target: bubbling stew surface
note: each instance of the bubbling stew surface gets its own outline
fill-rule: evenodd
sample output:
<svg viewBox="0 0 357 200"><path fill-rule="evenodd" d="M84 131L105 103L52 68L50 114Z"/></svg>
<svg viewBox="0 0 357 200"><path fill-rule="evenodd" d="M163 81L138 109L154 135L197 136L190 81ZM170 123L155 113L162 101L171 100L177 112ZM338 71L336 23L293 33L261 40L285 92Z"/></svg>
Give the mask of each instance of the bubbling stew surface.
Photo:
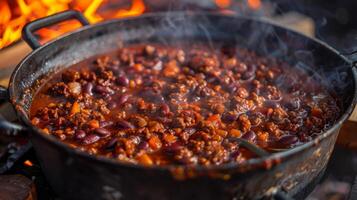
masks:
<svg viewBox="0 0 357 200"><path fill-rule="evenodd" d="M132 44L109 53L90 58L59 72L46 81L36 94L31 107L30 116L33 124L47 134L52 135L74 148L78 148L91 154L104 156L126 162L145 165L219 165L227 163L239 163L257 156L243 147L236 138L244 139L270 152L292 148L311 140L332 126L338 117L340 111L336 99L324 85L300 69L292 67L288 64L273 58L259 56L249 50L217 44L217 49L213 50L204 44L175 46L154 44L142 45Z"/></svg>

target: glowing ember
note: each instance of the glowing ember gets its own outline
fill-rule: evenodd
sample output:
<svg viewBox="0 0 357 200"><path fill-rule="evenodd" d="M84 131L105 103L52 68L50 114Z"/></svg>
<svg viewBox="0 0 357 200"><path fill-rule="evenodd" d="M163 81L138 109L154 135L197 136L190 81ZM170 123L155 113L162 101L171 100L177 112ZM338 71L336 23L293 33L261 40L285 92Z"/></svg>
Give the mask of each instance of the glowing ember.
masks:
<svg viewBox="0 0 357 200"><path fill-rule="evenodd" d="M259 0L248 0L247 2L249 7L254 10L258 10L261 6L261 1Z"/></svg>
<svg viewBox="0 0 357 200"><path fill-rule="evenodd" d="M99 9L107 4L114 3L110 0L93 0L89 1L75 0L18 0L14 1L10 0L0 0L0 49L5 47L20 39L21 35L21 30L26 23L42 17L48 16L56 13L70 9L82 11L91 23L96 23L108 19L124 17L135 16L142 14L145 10L145 5L143 0L132 0L131 4L128 9L117 8L117 6L108 6L109 8L101 10ZM62 23L54 27L42 29L38 32L42 42L47 41L62 34L78 27L80 23L73 21ZM104 12L111 12L110 16Z"/></svg>
<svg viewBox="0 0 357 200"><path fill-rule="evenodd" d="M33 163L31 161L27 160L26 161L25 160L23 164L29 167L33 166Z"/></svg>

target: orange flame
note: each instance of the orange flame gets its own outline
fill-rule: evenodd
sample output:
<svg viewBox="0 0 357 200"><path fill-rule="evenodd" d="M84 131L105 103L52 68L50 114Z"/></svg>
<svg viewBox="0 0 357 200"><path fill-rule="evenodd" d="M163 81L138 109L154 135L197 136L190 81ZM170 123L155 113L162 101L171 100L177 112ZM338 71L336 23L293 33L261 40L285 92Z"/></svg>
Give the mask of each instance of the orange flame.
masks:
<svg viewBox="0 0 357 200"><path fill-rule="evenodd" d="M122 9L118 11L115 15L115 18L120 18L125 17L136 16L141 14L144 13L145 9L145 5L143 1L144 0L133 0L133 2L129 10Z"/></svg>
<svg viewBox="0 0 357 200"><path fill-rule="evenodd" d="M215 0L215 2L218 7L223 9L224 8L228 8L231 4L231 0Z"/></svg>
<svg viewBox="0 0 357 200"><path fill-rule="evenodd" d="M36 19L47 16L70 9L80 10L91 23L96 23L108 19L115 18L119 18L139 15L145 12L145 5L143 0L132 0L132 2L129 9L122 9L112 6L100 12L100 7L111 2L111 0L93 0L89 1L77 0L18 0L14 1L10 0L0 0L0 49L5 47L20 39L23 26L27 23ZM50 28L46 28L42 29L37 32L41 39L41 41L47 41L62 34L78 27L80 23L73 21L67 21L69 22L62 23ZM104 13L110 11L110 15Z"/></svg>
<svg viewBox="0 0 357 200"><path fill-rule="evenodd" d="M223 9L220 11L225 12L230 11L229 8L230 7L232 6L233 1L231 0L214 0L215 4L221 9ZM243 2L252 10L259 10L261 8L262 4L261 0L247 0Z"/></svg>
<svg viewBox="0 0 357 200"><path fill-rule="evenodd" d="M87 7L84 13L85 17L92 23L94 23L102 20L103 18L101 17L97 14L96 13L97 9L99 8L103 1L104 0L93 0L91 4Z"/></svg>
<svg viewBox="0 0 357 200"><path fill-rule="evenodd" d="M259 0L248 0L247 2L249 7L253 10L257 10L260 9L261 5L261 1Z"/></svg>

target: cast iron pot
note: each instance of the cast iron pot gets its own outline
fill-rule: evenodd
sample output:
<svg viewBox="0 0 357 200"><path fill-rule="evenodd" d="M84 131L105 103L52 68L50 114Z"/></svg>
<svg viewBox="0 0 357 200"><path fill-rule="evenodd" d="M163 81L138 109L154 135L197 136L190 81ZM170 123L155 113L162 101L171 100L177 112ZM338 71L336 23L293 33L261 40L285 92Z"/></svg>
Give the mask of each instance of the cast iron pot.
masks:
<svg viewBox="0 0 357 200"><path fill-rule="evenodd" d="M340 127L352 112L356 101L356 69L351 61L332 48L322 42L265 21L246 17L207 13L185 13L151 14L133 18L109 21L95 25L89 25L86 19L78 12L68 11L29 23L24 29L23 38L34 50L17 67L12 75L8 91L4 87L1 91L1 98L8 98L24 125L17 125L1 120L1 127L29 131L31 140L44 173L53 190L61 197L67 199L227 199L257 199L273 193L278 190L287 192L293 196L300 190L305 187L324 170L333 149ZM146 167L90 155L69 147L52 136L44 134L30 123L28 114L33 96L41 83L53 73L89 57L116 49L123 43L145 43L149 41L179 45L180 41L192 42L203 41L211 45L215 41L222 41L248 48L266 56L273 56L287 61L294 67L302 68L310 72L311 77L327 83L340 99L342 113L336 124L312 141L292 149L253 159L241 164L232 164L208 167L179 167L175 166L157 167ZM69 19L78 19L84 25L81 29L41 46L32 33L36 30Z"/></svg>

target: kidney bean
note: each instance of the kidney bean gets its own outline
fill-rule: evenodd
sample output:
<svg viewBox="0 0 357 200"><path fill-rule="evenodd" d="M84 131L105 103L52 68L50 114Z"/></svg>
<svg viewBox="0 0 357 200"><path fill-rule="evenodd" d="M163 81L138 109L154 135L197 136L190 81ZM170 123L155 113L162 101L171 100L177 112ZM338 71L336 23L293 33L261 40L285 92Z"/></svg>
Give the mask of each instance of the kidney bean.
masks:
<svg viewBox="0 0 357 200"><path fill-rule="evenodd" d="M242 63L240 63L237 67L236 65L235 71L239 73L243 73L247 71L248 68L246 64Z"/></svg>
<svg viewBox="0 0 357 200"><path fill-rule="evenodd" d="M213 90L207 87L204 87L197 92L199 92L198 95L202 97L206 97L211 96L211 95L213 91Z"/></svg>
<svg viewBox="0 0 357 200"><path fill-rule="evenodd" d="M105 148L106 149L113 149L117 143L118 141L118 139L117 138L113 138L111 139L106 143Z"/></svg>
<svg viewBox="0 0 357 200"><path fill-rule="evenodd" d="M179 50L177 53L177 57L176 55L177 60L181 63L184 63L185 61L185 52L183 50Z"/></svg>
<svg viewBox="0 0 357 200"><path fill-rule="evenodd" d="M64 134L60 134L56 136L61 140L65 140L67 136Z"/></svg>
<svg viewBox="0 0 357 200"><path fill-rule="evenodd" d="M254 141L256 139L256 135L255 132L251 131L249 131L243 135L242 138L247 140L250 141Z"/></svg>
<svg viewBox="0 0 357 200"><path fill-rule="evenodd" d="M120 96L117 102L118 102L119 105L121 105L127 102L130 96L131 95L125 94L124 94Z"/></svg>
<svg viewBox="0 0 357 200"><path fill-rule="evenodd" d="M107 126L111 126L115 123L112 121L104 121L100 122L100 128L109 127Z"/></svg>
<svg viewBox="0 0 357 200"><path fill-rule="evenodd" d="M238 87L234 84L229 84L226 89L229 93L234 93L237 89Z"/></svg>
<svg viewBox="0 0 357 200"><path fill-rule="evenodd" d="M99 135L103 137L107 137L111 135L111 132L106 129L102 128L98 128L94 129L94 132Z"/></svg>
<svg viewBox="0 0 357 200"><path fill-rule="evenodd" d="M299 140L297 136L291 135L286 135L284 136L279 139L279 143L283 145L285 147L290 147L297 143Z"/></svg>
<svg viewBox="0 0 357 200"><path fill-rule="evenodd" d="M164 98L161 94L153 92L152 90L147 90L142 93L143 98L148 101L151 102L157 103L161 103L165 102Z"/></svg>
<svg viewBox="0 0 357 200"><path fill-rule="evenodd" d="M129 122L124 120L121 120L117 122L117 123L120 128L127 129L133 129L136 127L134 125Z"/></svg>
<svg viewBox="0 0 357 200"><path fill-rule="evenodd" d="M86 132L82 130L77 130L75 133L75 138L78 140L82 139L86 136Z"/></svg>
<svg viewBox="0 0 357 200"><path fill-rule="evenodd" d="M138 145L141 141L140 137L138 136L131 135L130 137L129 135L129 139L135 144Z"/></svg>
<svg viewBox="0 0 357 200"><path fill-rule="evenodd" d="M123 76L119 76L116 80L117 83L122 86L128 86L129 84L129 80L126 76L122 75Z"/></svg>
<svg viewBox="0 0 357 200"><path fill-rule="evenodd" d="M155 70L160 71L162 70L163 66L162 62L161 61L157 61L159 62L156 62L152 68Z"/></svg>
<svg viewBox="0 0 357 200"><path fill-rule="evenodd" d="M144 141L140 142L140 144L138 146L139 149L145 150L149 148L149 146L148 142Z"/></svg>
<svg viewBox="0 0 357 200"><path fill-rule="evenodd" d="M99 93L99 94L103 95L107 94L112 93L111 89L110 88L99 85L96 85L94 88L95 92Z"/></svg>
<svg viewBox="0 0 357 200"><path fill-rule="evenodd" d="M280 106L279 101L273 100L265 100L264 103L265 106L269 108L276 108Z"/></svg>
<svg viewBox="0 0 357 200"><path fill-rule="evenodd" d="M235 159L241 155L241 152L238 150L235 151L230 154L230 157L234 159Z"/></svg>
<svg viewBox="0 0 357 200"><path fill-rule="evenodd" d="M190 135L194 134L197 130L198 129L192 128L185 128L184 131L185 132L189 134Z"/></svg>
<svg viewBox="0 0 357 200"><path fill-rule="evenodd" d="M172 119L167 117L157 117L157 120L163 123L171 123L172 121Z"/></svg>
<svg viewBox="0 0 357 200"><path fill-rule="evenodd" d="M251 71L247 71L249 72L245 72L242 76L242 79L245 80L250 80L250 79L254 78L254 76L255 72Z"/></svg>
<svg viewBox="0 0 357 200"><path fill-rule="evenodd" d="M220 82L220 80L216 77L211 76L211 78L210 76L207 80L208 83L215 84L219 84Z"/></svg>
<svg viewBox="0 0 357 200"><path fill-rule="evenodd" d="M301 102L299 98L293 98L289 100L286 105L289 109L296 110L298 110L300 108Z"/></svg>
<svg viewBox="0 0 357 200"><path fill-rule="evenodd" d="M173 153L177 152L181 149L183 148L183 144L180 142L178 141L171 144L172 145L166 146L164 147L164 151L171 153Z"/></svg>
<svg viewBox="0 0 357 200"><path fill-rule="evenodd" d="M106 102L110 102L112 100L112 96L108 95L106 95L105 94L104 99Z"/></svg>
<svg viewBox="0 0 357 200"><path fill-rule="evenodd" d="M108 103L108 108L111 109L112 109L116 108L118 104L115 102L112 101Z"/></svg>
<svg viewBox="0 0 357 200"><path fill-rule="evenodd" d="M242 75L242 79L245 80L250 80L254 78L255 76L256 66L253 66L253 65L249 67L247 71L245 71Z"/></svg>
<svg viewBox="0 0 357 200"><path fill-rule="evenodd" d="M93 87L93 83L90 82L88 83L84 86L84 92L90 95L93 95L92 91L94 86Z"/></svg>
<svg viewBox="0 0 357 200"><path fill-rule="evenodd" d="M124 73L123 69L121 67L117 66L113 66L109 68L113 73L114 75L118 76L122 76Z"/></svg>
<svg viewBox="0 0 357 200"><path fill-rule="evenodd" d="M154 80L154 76L152 75L145 75L143 78L143 86L151 86L152 85Z"/></svg>
<svg viewBox="0 0 357 200"><path fill-rule="evenodd" d="M222 118L223 121L227 123L231 123L237 120L238 119L238 115L236 114L229 113L225 113Z"/></svg>
<svg viewBox="0 0 357 200"><path fill-rule="evenodd" d="M165 103L161 105L162 112L165 116L166 115L170 113L170 107Z"/></svg>
<svg viewBox="0 0 357 200"><path fill-rule="evenodd" d="M83 138L82 142L84 145L88 145L96 142L101 138L97 135L94 134L91 134L87 135L87 136Z"/></svg>
<svg viewBox="0 0 357 200"><path fill-rule="evenodd" d="M152 96L152 101L156 103L160 103L165 102L165 101L164 97L160 94L156 94Z"/></svg>

